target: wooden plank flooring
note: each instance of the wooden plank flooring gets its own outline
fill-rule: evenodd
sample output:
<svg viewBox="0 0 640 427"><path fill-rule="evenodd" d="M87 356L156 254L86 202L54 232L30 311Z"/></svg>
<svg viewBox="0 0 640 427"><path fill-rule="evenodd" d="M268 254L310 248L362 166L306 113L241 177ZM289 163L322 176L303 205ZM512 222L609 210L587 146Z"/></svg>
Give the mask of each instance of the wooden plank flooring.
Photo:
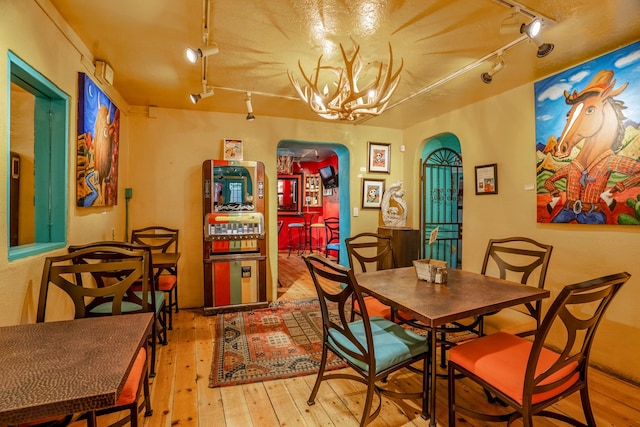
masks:
<svg viewBox="0 0 640 427"><path fill-rule="evenodd" d="M159 348L158 375L152 381L152 406L154 411L151 417L139 417L143 427L197 426L201 427L328 426L358 426L364 395L364 385L352 381L334 380L322 384L315 405L309 407L306 403L315 380L315 375L282 380L211 389L208 385L215 331L215 316L205 317L199 309L183 309L174 316L174 330L169 332L169 344ZM640 388L590 369L590 389L593 409L599 426L640 426ZM296 299L316 296L300 257L293 255L287 259L285 253L280 268L283 287L279 289L280 299ZM383 410L371 426L428 426L428 422L420 417L419 401L392 401L383 397ZM473 385L465 383L459 390L458 399L491 409L494 405L488 404L481 390ZM441 379L437 389L437 420L439 426L448 426L446 380ZM576 417L582 417L578 395L554 405L555 409ZM393 375L390 381L391 387L419 387L419 378L415 373ZM458 419L458 426L479 426L500 425L462 419ZM565 425L537 418L534 425L542 427ZM104 426L110 420L100 418L99 425Z"/></svg>

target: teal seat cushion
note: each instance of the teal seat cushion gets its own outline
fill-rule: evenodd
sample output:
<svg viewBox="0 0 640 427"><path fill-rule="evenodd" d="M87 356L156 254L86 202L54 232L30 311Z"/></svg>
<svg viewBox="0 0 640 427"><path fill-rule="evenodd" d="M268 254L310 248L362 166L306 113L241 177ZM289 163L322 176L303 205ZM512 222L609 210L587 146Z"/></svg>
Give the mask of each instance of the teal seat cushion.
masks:
<svg viewBox="0 0 640 427"><path fill-rule="evenodd" d="M429 351L428 339L379 316L369 318L371 325L375 352L376 374L397 364ZM328 341L336 349L342 357L364 370L368 369L367 364L350 356L345 352L340 350L340 346L350 350L355 353L359 353L357 347L337 329L330 327ZM359 343L366 348L366 341L363 320L359 320L349 323L350 328Z"/></svg>
<svg viewBox="0 0 640 427"><path fill-rule="evenodd" d="M127 301L122 301L121 312L124 313L128 313L140 311L143 308L138 304ZM94 307L91 311L91 313L96 314L112 314L112 303L104 303ZM156 297L156 313L159 312L165 300L165 295L163 291L155 291ZM137 291L133 293L140 298L142 298L142 291ZM150 305L152 301L151 298L151 294L148 295Z"/></svg>
<svg viewBox="0 0 640 427"><path fill-rule="evenodd" d="M90 311L93 314L97 314L106 315L112 313L112 303L108 302L109 303L104 303L99 305L95 307ZM143 308L138 304L127 301L123 301L121 307L121 313L127 313L140 311Z"/></svg>
<svg viewBox="0 0 640 427"><path fill-rule="evenodd" d="M155 291L156 307L156 314L160 312L165 300L165 293L162 291ZM140 291L135 291L134 294L140 298L142 298L142 292ZM149 303L150 305L152 301L151 299L151 295L149 292Z"/></svg>

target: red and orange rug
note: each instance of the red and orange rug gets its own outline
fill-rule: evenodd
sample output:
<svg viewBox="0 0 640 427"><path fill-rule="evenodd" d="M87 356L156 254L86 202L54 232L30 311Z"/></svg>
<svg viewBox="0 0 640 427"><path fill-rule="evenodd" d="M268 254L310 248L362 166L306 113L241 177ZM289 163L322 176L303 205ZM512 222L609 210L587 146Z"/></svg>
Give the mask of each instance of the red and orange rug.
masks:
<svg viewBox="0 0 640 427"><path fill-rule="evenodd" d="M249 311L219 314L216 320L216 335L209 387L218 387L289 378L317 373L322 353L322 321L320 307L317 298L310 299L278 302L267 308ZM327 370L343 368L347 365L330 352Z"/></svg>

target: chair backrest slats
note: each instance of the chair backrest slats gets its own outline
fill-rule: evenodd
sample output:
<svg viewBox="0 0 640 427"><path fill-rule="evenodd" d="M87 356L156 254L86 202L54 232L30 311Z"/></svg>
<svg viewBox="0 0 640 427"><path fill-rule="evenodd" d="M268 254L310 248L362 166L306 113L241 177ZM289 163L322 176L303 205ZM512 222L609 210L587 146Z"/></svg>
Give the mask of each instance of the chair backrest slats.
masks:
<svg viewBox="0 0 640 427"><path fill-rule="evenodd" d="M161 226L151 226L132 230L131 235L131 243L151 246L152 252L174 253L178 253L179 230Z"/></svg>
<svg viewBox="0 0 640 427"><path fill-rule="evenodd" d="M611 302L622 286L631 276L624 272L566 286L558 295L545 316L535 336L527 367L524 385L525 400L530 396L548 391L577 376L583 381L586 377L590 351L597 328ZM541 373L536 374L542 349L550 344L559 349L559 357L555 362ZM551 331L563 330L563 342L559 344L556 336ZM554 337L553 344L547 340L550 336Z"/></svg>
<svg viewBox="0 0 640 427"><path fill-rule="evenodd" d="M335 217L329 217L324 219L326 234L327 232L326 241L327 244L336 243L340 242L339 225L339 218Z"/></svg>
<svg viewBox="0 0 640 427"><path fill-rule="evenodd" d="M362 272L392 268L396 268L398 264L396 256L393 250L392 236L383 236L375 233L365 232L345 239L349 263L351 268L355 268L356 262Z"/></svg>
<svg viewBox="0 0 640 427"><path fill-rule="evenodd" d="M482 266L481 271L482 274L489 274L489 270L493 267L499 271L499 277L506 280L509 273L513 273L519 277L519 282L523 284L528 284L529 277L536 272L538 279L534 286L543 289L545 281L549 262L553 247L552 245L543 244L529 238L523 237L511 237L502 239L491 239L488 244Z"/></svg>
<svg viewBox="0 0 640 427"><path fill-rule="evenodd" d="M111 314L121 314L123 301L129 301L139 306L141 311L149 311L148 302L148 286L143 286L142 298L133 294L131 287L136 281L149 282L149 269L150 261L147 252L140 250L134 251L120 248L101 246L96 246L45 259L39 295L37 315L37 322L44 322L50 285L54 285L69 295L74 304L74 318L80 318L88 316L91 308L106 302L111 303Z"/></svg>

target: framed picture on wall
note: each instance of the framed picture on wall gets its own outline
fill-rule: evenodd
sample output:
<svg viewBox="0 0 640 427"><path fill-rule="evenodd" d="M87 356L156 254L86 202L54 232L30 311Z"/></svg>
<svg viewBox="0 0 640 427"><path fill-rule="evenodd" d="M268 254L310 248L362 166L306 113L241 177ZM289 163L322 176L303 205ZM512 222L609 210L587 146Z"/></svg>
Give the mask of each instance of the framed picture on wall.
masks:
<svg viewBox="0 0 640 427"><path fill-rule="evenodd" d="M362 209L381 209L382 197L384 192L385 180L383 179L362 179Z"/></svg>
<svg viewBox="0 0 640 427"><path fill-rule="evenodd" d="M488 165L476 166L475 169L476 195L488 194L498 194L497 168L497 164L490 164Z"/></svg>
<svg viewBox="0 0 640 427"><path fill-rule="evenodd" d="M243 160L243 139L224 139L224 160Z"/></svg>
<svg viewBox="0 0 640 427"><path fill-rule="evenodd" d="M390 173L390 144L372 142L368 142L368 171L371 172Z"/></svg>

